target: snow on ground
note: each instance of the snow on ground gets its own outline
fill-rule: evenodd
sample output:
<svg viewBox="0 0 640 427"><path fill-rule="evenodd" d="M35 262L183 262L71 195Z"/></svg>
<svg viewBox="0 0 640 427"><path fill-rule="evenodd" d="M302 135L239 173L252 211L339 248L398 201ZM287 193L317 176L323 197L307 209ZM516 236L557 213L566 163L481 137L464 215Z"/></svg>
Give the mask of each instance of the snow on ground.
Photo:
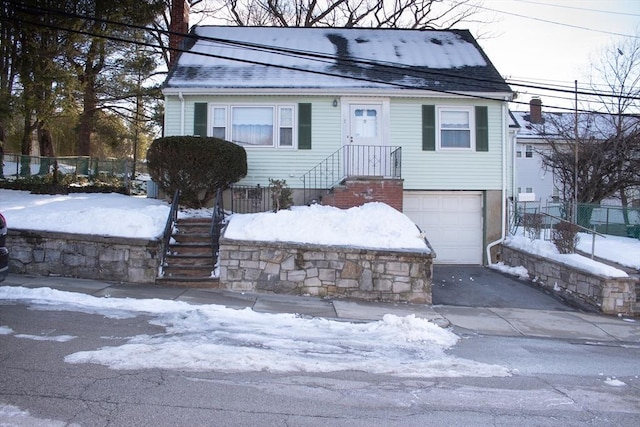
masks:
<svg viewBox="0 0 640 427"><path fill-rule="evenodd" d="M615 262L621 265L633 268L640 270L640 239L610 235L606 235L606 237L596 236L595 241L595 248L594 255L599 258ZM585 233L579 233L579 239L577 249L591 255L592 247L592 235Z"/></svg>
<svg viewBox="0 0 640 427"><path fill-rule="evenodd" d="M410 249L429 250L417 227L403 214L383 203L369 203L359 207L343 210L332 207L316 205L297 207L287 210L257 214L235 214L230 217L226 237L242 240L253 239L263 241L288 241L308 243L339 245L352 245L371 248ZM115 194L34 195L24 191L6 190L0 189L0 211L6 218L10 228L53 231L123 237L156 238L162 234L169 212L169 206L166 202L152 199ZM183 210L179 216L211 216L211 210Z"/></svg>
<svg viewBox="0 0 640 427"><path fill-rule="evenodd" d="M23 411L18 407L11 405L0 403L0 426L14 427L15 426L44 427L79 427L78 424L64 422L38 418L31 416L28 411Z"/></svg>
<svg viewBox="0 0 640 427"><path fill-rule="evenodd" d="M10 228L111 236L153 239L159 237L163 232L169 212L169 205L163 201L145 198L128 196L114 193L102 194L36 195L21 191L0 189L0 211L6 219Z"/></svg>
<svg viewBox="0 0 640 427"><path fill-rule="evenodd" d="M268 314L255 312L250 309L236 310L217 305L191 305L185 302L154 299L104 298L43 288L6 287L0 287L0 300L15 301L29 305L31 309L74 311L97 314L111 318L128 318L143 315L152 316L150 323L165 328L165 333L131 336L125 344L78 352L68 355L64 360L69 363L92 363L104 365L114 369L169 369L199 371L243 372L252 371L287 372L331 372L349 370L413 377L509 376L509 372L506 367L485 364L448 355L445 350L455 345L459 338L452 332L413 315L402 317L387 315L380 321L368 323L350 323L317 318L305 318L290 314ZM7 333L19 338L20 334L5 326L0 326Z"/></svg>
<svg viewBox="0 0 640 427"><path fill-rule="evenodd" d="M240 240L279 241L299 242L330 245L346 245L373 248L410 249L429 250L424 239L416 225L407 217L395 209L383 203L375 202L344 210L329 206L314 205L294 207L290 210L257 214L232 214L224 237Z"/></svg>
<svg viewBox="0 0 640 427"><path fill-rule="evenodd" d="M573 266L592 273L609 277L628 277L627 273L621 270L590 259L578 254L560 254L555 246L552 242L540 239L532 240L523 236L515 236L511 235L505 241L505 245L547 258L564 264Z"/></svg>
<svg viewBox="0 0 640 427"><path fill-rule="evenodd" d="M529 279L528 270L522 266L517 266L515 267L506 265L502 262L497 262L499 263L489 265L489 268L497 270L511 275L516 276L522 279Z"/></svg>

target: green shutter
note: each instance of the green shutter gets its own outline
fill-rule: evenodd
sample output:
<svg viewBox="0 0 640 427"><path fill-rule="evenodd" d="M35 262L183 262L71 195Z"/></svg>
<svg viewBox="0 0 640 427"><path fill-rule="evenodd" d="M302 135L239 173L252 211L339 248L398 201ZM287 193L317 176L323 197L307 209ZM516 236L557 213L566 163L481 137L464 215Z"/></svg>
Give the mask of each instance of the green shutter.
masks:
<svg viewBox="0 0 640 427"><path fill-rule="evenodd" d="M422 105L422 151L435 151L436 128L435 123L435 105Z"/></svg>
<svg viewBox="0 0 640 427"><path fill-rule="evenodd" d="M197 136L206 137L207 135L207 103L194 103L194 122L193 135Z"/></svg>
<svg viewBox="0 0 640 427"><path fill-rule="evenodd" d="M484 106L476 106L475 109L476 140L476 151L481 151L485 152L488 151L488 107Z"/></svg>
<svg viewBox="0 0 640 427"><path fill-rule="evenodd" d="M312 103L298 103L298 149L311 149L312 110Z"/></svg>

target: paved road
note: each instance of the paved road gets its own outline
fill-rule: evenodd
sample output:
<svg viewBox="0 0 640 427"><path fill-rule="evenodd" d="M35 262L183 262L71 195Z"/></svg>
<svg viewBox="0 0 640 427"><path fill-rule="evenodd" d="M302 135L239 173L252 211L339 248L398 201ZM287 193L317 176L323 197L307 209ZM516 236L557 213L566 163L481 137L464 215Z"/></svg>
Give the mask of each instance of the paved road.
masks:
<svg viewBox="0 0 640 427"><path fill-rule="evenodd" d="M91 363L69 364L64 358L77 352L124 346L141 336L154 336L167 333L148 316L140 315L134 318L114 319L100 315L69 311L34 310L27 305L2 301L0 307L0 325L12 328L16 333L0 335L0 425L17 426L283 426L415 427L452 425L467 426L630 426L640 426L640 347L616 342L598 343L569 339L520 337L477 334L468 328L450 354L468 361L505 365L513 372L510 377L450 377L424 378L374 374L363 371L344 371L324 373L296 372L281 373L244 371L226 372L212 365L209 369L166 369L154 368L122 370ZM36 338L51 335L77 337L69 341L40 340Z"/></svg>

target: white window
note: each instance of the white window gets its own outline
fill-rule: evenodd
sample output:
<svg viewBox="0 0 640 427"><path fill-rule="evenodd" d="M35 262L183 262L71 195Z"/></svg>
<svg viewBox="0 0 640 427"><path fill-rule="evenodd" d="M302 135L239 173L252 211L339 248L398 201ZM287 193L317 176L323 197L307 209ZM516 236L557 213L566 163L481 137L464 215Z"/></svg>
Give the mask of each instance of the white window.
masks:
<svg viewBox="0 0 640 427"><path fill-rule="evenodd" d="M474 126L472 108L467 108L442 107L438 109L439 149L466 150L474 149L474 133L472 130Z"/></svg>
<svg viewBox="0 0 640 427"><path fill-rule="evenodd" d="M212 110L212 132L211 136L222 139L226 139L227 119L227 107L219 107L215 106Z"/></svg>
<svg viewBox="0 0 640 427"><path fill-rule="evenodd" d="M518 145L516 149L516 156L517 158L521 158L522 156L522 146L520 145Z"/></svg>
<svg viewBox="0 0 640 427"><path fill-rule="evenodd" d="M231 109L231 141L240 145L253 146L274 146L274 107L242 107L232 106Z"/></svg>
<svg viewBox="0 0 640 427"><path fill-rule="evenodd" d="M279 138L278 142L280 147L293 147L294 127L293 129L294 121L294 111L293 107L279 107Z"/></svg>
<svg viewBox="0 0 640 427"><path fill-rule="evenodd" d="M525 150L525 157L528 158L532 158L533 156L533 146L531 145L526 145Z"/></svg>
<svg viewBox="0 0 640 427"><path fill-rule="evenodd" d="M294 148L295 138L295 110L293 106L278 105L213 105L210 110L211 136L228 140L240 145L250 147L273 147Z"/></svg>

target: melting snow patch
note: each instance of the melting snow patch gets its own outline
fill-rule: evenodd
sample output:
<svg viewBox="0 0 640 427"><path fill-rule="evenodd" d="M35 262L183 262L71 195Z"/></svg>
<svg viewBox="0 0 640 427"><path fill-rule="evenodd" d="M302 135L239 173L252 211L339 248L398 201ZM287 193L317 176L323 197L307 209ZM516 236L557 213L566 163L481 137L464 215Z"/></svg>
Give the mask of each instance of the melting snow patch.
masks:
<svg viewBox="0 0 640 427"><path fill-rule="evenodd" d="M625 384L624 382L614 378L608 378L604 381L607 385L611 386L618 387L626 386L626 382Z"/></svg>
<svg viewBox="0 0 640 427"><path fill-rule="evenodd" d="M132 317L142 314L154 316L150 323L163 327L165 332L154 335L138 335L129 337L126 344L70 354L64 360L69 363L96 363L115 369L171 369L197 371L245 372L254 371L285 372L330 372L352 370L409 377L471 377L510 376L510 371L504 366L486 364L449 355L446 351L457 343L459 337L452 332L414 315L400 316L386 314L381 321L366 323L352 323L316 318L305 318L292 314L257 313L249 309L237 310L217 305L191 305L184 302L158 299L104 298L43 288L0 287L0 299L26 302L33 308L54 308L58 310L90 312L111 318Z"/></svg>

